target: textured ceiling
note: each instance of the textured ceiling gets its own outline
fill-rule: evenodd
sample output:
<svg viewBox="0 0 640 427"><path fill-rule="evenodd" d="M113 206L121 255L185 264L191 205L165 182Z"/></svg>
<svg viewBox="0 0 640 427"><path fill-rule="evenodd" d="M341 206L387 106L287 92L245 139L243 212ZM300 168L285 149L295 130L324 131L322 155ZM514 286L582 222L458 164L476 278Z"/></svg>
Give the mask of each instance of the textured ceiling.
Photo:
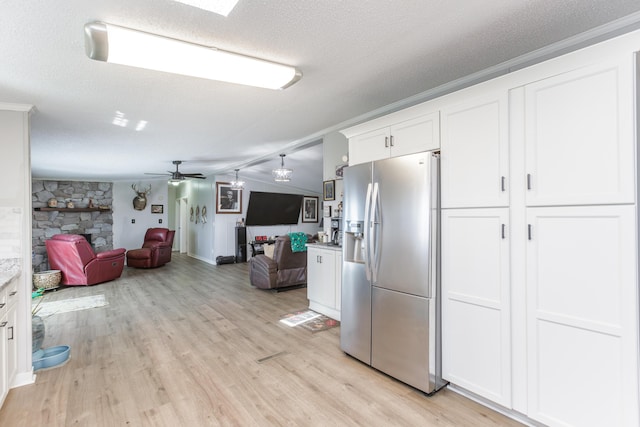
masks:
<svg viewBox="0 0 640 427"><path fill-rule="evenodd" d="M522 0L377 0L373 1L305 0L241 0L227 18L168 0L120 0L16 1L0 0L0 102L34 104L36 111L32 118L32 171L36 178L107 180L127 180L150 178L143 173L173 170L172 160L185 160L181 172L221 173L240 166L243 177L263 179L279 162L278 152L288 153L286 163L295 170L293 186L320 192L322 179L321 146L296 152L296 147L321 139L322 134L407 98L639 11L640 2L633 0ZM89 60L84 53L83 24L97 20L297 66L304 73L302 80L284 91L274 91L137 69ZM130 123L126 128L113 125L112 119L119 110ZM142 120L149 122L143 131L134 131L135 123ZM244 166L262 160L267 162L249 168Z"/></svg>

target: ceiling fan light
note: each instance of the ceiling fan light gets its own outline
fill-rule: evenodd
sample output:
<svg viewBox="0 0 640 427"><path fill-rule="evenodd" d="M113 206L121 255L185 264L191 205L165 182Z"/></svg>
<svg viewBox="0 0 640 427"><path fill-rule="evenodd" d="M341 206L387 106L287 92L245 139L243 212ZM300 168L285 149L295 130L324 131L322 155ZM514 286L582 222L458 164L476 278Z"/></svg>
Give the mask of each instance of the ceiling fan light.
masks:
<svg viewBox="0 0 640 427"><path fill-rule="evenodd" d="M276 182L290 182L292 174L292 169L286 168L284 166L284 160L285 154L280 154L281 160L281 167L272 170L272 175Z"/></svg>
<svg viewBox="0 0 640 427"><path fill-rule="evenodd" d="M93 22L85 25L85 52L89 58L96 60L147 69L271 89L283 89L292 85L302 77L302 73L294 67L221 50L139 31L102 22Z"/></svg>

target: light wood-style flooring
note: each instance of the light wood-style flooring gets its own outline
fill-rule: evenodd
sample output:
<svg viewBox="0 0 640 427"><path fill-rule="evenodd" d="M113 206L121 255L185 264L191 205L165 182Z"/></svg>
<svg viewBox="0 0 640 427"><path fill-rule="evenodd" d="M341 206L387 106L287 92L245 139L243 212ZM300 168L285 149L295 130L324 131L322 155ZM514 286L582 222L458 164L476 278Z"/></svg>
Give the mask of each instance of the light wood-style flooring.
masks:
<svg viewBox="0 0 640 427"><path fill-rule="evenodd" d="M211 265L186 256L174 254L172 262L158 269L146 270L127 268L119 280L94 286L62 288L45 296L50 301L104 293L108 306L52 315L45 319L46 335L43 348L66 344L71 347L71 357L65 365L37 372L36 383L11 390L0 413L0 427L89 426L397 426L516 426L520 424L446 389L430 397L373 369L346 355L339 348L339 328L313 333L301 328L289 328L278 321L283 314L308 306L305 288L277 293L255 289L248 282L248 264Z"/></svg>

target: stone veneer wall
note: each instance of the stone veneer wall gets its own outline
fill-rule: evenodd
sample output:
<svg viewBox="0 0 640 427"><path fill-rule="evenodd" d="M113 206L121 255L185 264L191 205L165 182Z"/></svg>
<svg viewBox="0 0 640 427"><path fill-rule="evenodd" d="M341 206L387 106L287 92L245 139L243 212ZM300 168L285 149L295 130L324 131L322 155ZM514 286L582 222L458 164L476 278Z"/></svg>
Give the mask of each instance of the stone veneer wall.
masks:
<svg viewBox="0 0 640 427"><path fill-rule="evenodd" d="M45 241L56 234L92 234L91 242L95 251L99 252L113 249L113 218L111 210L103 212L79 212L37 211L33 210L32 230L33 270L37 272L49 269ZM112 183L103 182L46 181L33 179L32 184L32 208L46 207L49 199L56 198L59 207L64 207L68 201L72 201L76 208L87 207L92 199L94 206L107 206L111 209L113 201Z"/></svg>

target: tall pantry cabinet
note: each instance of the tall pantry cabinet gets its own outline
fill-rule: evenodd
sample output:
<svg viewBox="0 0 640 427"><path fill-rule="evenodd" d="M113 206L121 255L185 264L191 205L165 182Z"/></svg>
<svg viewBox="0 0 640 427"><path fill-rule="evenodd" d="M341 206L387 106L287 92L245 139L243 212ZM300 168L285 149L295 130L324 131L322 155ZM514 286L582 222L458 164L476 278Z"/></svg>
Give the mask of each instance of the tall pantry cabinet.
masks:
<svg viewBox="0 0 640 427"><path fill-rule="evenodd" d="M524 137L525 173L526 263L528 413L534 418L550 425L638 425L638 314L635 183L633 56L629 54L626 58L598 63L544 79L514 90L514 99L519 99L511 111L523 113L523 125L513 132ZM565 404L567 400L581 402L582 408ZM607 392L596 393L592 382L597 377L597 388Z"/></svg>
<svg viewBox="0 0 640 427"><path fill-rule="evenodd" d="M638 263L635 165L633 53L592 63L599 55L571 54L579 58L558 59L487 84L484 97L478 97L481 87L462 91L452 98L465 100L441 107L442 208L443 377L466 391L548 425L569 426L638 425ZM584 66L578 59L582 57L591 58Z"/></svg>
<svg viewBox="0 0 640 427"><path fill-rule="evenodd" d="M441 112L441 159L442 252L443 358L443 377L452 383L506 407L511 407L511 384L510 271L509 208L508 94L506 89L499 89L477 96L475 90L465 91L469 94L460 102L444 107Z"/></svg>

